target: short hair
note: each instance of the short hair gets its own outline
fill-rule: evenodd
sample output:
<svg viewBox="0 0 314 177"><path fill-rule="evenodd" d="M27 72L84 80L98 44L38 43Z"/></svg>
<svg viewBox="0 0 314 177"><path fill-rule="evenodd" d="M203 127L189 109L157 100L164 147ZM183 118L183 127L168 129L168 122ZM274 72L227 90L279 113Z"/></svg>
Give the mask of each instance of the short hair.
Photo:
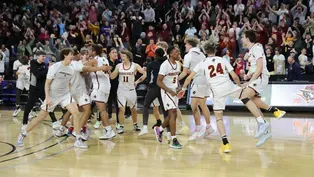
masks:
<svg viewBox="0 0 314 177"><path fill-rule="evenodd" d="M174 51L172 50L178 49L176 47L172 46L170 46L167 51L168 55L169 55Z"/></svg>
<svg viewBox="0 0 314 177"><path fill-rule="evenodd" d="M244 32L245 37L249 39L251 41L249 42L256 43L257 41L257 36L255 31L251 30L248 30Z"/></svg>
<svg viewBox="0 0 314 177"><path fill-rule="evenodd" d="M125 49L123 49L122 51L121 49L121 54L125 54L132 63L133 60L133 55L129 50Z"/></svg>
<svg viewBox="0 0 314 177"><path fill-rule="evenodd" d="M214 54L216 53L217 45L216 41L215 40L210 38L210 39L205 42L203 46L204 51L208 54Z"/></svg>
<svg viewBox="0 0 314 177"><path fill-rule="evenodd" d="M43 55L47 55L45 51L41 50L40 50L36 52L37 57L38 56Z"/></svg>
<svg viewBox="0 0 314 177"><path fill-rule="evenodd" d="M197 47L197 46L199 42L196 38L192 37L189 37L185 39L185 43L187 43L191 45L193 47Z"/></svg>
<svg viewBox="0 0 314 177"><path fill-rule="evenodd" d="M75 48L71 50L73 50L73 55L77 55L81 53L78 51L79 50Z"/></svg>
<svg viewBox="0 0 314 177"><path fill-rule="evenodd" d="M102 47L100 47L100 46L96 44L92 44L92 48L91 46L93 52L94 50L97 56L98 54L98 56L101 55L102 51Z"/></svg>
<svg viewBox="0 0 314 177"><path fill-rule="evenodd" d="M168 49L168 44L167 43L163 41L159 41L158 43L157 41L156 47L160 47L164 49L166 52Z"/></svg>
<svg viewBox="0 0 314 177"><path fill-rule="evenodd" d="M70 54L71 52L73 54L74 53L72 49L70 48L65 48L61 50L60 55L60 60L63 61L65 57L66 56Z"/></svg>
<svg viewBox="0 0 314 177"><path fill-rule="evenodd" d="M157 48L155 51L155 57L163 57L165 53L163 49L161 48Z"/></svg>

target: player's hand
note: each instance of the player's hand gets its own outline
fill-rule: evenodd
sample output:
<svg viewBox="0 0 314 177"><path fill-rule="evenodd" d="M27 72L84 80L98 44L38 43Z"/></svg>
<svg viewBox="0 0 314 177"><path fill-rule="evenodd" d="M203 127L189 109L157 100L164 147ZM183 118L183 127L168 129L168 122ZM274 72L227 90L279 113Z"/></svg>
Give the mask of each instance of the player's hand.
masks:
<svg viewBox="0 0 314 177"><path fill-rule="evenodd" d="M138 83L139 82L134 82L135 89L137 87Z"/></svg>
<svg viewBox="0 0 314 177"><path fill-rule="evenodd" d="M173 91L171 91L169 92L171 96L177 96L177 93Z"/></svg>
<svg viewBox="0 0 314 177"><path fill-rule="evenodd" d="M52 100L51 102L50 98L46 98L46 104L49 106L53 105L52 104Z"/></svg>
<svg viewBox="0 0 314 177"><path fill-rule="evenodd" d="M108 66L104 65L103 67L102 65L102 70L105 71L111 71L112 67L113 66Z"/></svg>
<svg viewBox="0 0 314 177"><path fill-rule="evenodd" d="M248 82L241 84L242 89L243 88L247 87L250 83Z"/></svg>
<svg viewBox="0 0 314 177"><path fill-rule="evenodd" d="M185 96L185 92L186 91L182 90L180 92L179 90L178 97L179 99L183 98L184 94Z"/></svg>

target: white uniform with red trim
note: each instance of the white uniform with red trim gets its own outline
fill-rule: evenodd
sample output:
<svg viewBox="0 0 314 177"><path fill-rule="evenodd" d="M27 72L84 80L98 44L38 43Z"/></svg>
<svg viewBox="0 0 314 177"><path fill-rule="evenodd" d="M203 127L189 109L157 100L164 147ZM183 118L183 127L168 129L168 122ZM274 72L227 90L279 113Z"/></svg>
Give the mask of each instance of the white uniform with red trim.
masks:
<svg viewBox="0 0 314 177"><path fill-rule="evenodd" d="M16 87L21 90L25 90L23 89L29 90L30 82L30 67L29 62L27 65L23 65L19 66L17 72L19 73L18 78L16 82Z"/></svg>
<svg viewBox="0 0 314 177"><path fill-rule="evenodd" d="M52 80L50 87L49 92L51 103L51 105L47 105L46 100L46 98L41 107L41 109L42 109L48 112L53 112L56 106L59 105L63 108L75 101L72 98L70 90L70 86L73 82L74 70L71 66L66 66L61 63L63 62L58 62L49 67L47 77L45 78Z"/></svg>
<svg viewBox="0 0 314 177"><path fill-rule="evenodd" d="M165 85L167 87L175 92L178 87L178 77L181 71L181 66L179 62L177 60L175 65L170 62L170 60L166 60L161 64L159 74L164 76L163 82ZM165 110L176 109L177 109L178 105L178 97L176 96L171 96L170 93L167 92L162 89L161 90L161 96L162 100Z"/></svg>
<svg viewBox="0 0 314 177"><path fill-rule="evenodd" d="M93 89L91 95L91 100L98 102L102 102L107 103L110 91L111 86L110 83L110 77L108 72L100 71L96 71L98 72L91 72L90 75L91 79L92 77L92 81ZM97 56L94 58L96 59L98 64L97 66L100 67L104 65L108 66L109 64L108 60L106 58Z"/></svg>
<svg viewBox="0 0 314 177"><path fill-rule="evenodd" d="M260 58L262 58L263 62L263 67L261 75L255 80L250 83L248 87L250 87L256 91L258 95L259 94L262 94L261 93L268 84L270 75L267 69L267 63L266 58L263 47L261 44L257 43L250 48L248 56L249 57L248 60L250 63L249 74L251 74L251 75L255 73L257 66L257 60Z"/></svg>
<svg viewBox="0 0 314 177"><path fill-rule="evenodd" d="M203 72L205 75L207 79L207 83L208 83L213 94L213 109L216 111L220 110L224 110L225 108L226 97L229 96L236 98L240 96L242 88L236 85L231 81L229 77L229 73L234 70L230 63L226 60L220 57L208 57L207 59L201 62L194 68L193 72Z"/></svg>
<svg viewBox="0 0 314 177"><path fill-rule="evenodd" d="M81 60L79 61L72 61L70 66L74 69L75 72L73 78L73 82L71 90L71 92L78 105L81 106L88 104L92 103L91 102L90 96L88 94L86 87L85 79L83 75L82 74L84 65L83 64Z"/></svg>
<svg viewBox="0 0 314 177"><path fill-rule="evenodd" d="M191 86L191 90L190 93L192 98L206 98L210 96L210 89L208 84L206 84L206 78L204 74L205 73L199 72L194 76ZM194 71L193 70L197 64L206 59L206 56L201 52L200 48L196 47L194 47L189 50L189 52L184 56L184 60L183 67L187 68L192 71Z"/></svg>
<svg viewBox="0 0 314 177"><path fill-rule="evenodd" d="M136 64L132 62L129 67L130 68L126 68L123 63L121 63L116 66L118 70L119 74L119 83L117 95L118 106L120 107L124 107L127 106L131 108L137 108L137 94L135 88L135 82L136 68Z"/></svg>

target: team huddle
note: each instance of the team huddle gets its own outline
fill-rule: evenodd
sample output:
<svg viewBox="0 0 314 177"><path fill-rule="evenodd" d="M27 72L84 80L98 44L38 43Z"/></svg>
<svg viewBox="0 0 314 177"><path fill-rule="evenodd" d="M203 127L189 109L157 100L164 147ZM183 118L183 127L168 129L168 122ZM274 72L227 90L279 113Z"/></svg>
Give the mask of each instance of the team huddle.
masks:
<svg viewBox="0 0 314 177"><path fill-rule="evenodd" d="M232 151L227 137L223 121L223 111L225 107L226 96L229 96L240 99L256 119L258 124L258 129L255 136L258 140L256 147L262 146L272 136L269 130L270 124L265 119L260 109L268 110L277 118L284 116L285 112L264 103L259 96L268 83L269 75L266 65L266 61L263 46L256 42L256 34L252 31L245 31L242 37L243 45L249 49L248 56L250 67L247 75L248 81L242 85L231 64L223 58L215 56L217 45L213 40L209 40L202 46L204 54L199 46L197 39L189 38L185 39L186 54L182 64L180 60L180 50L175 47L170 47L164 42L157 42L155 53L155 60L151 62L144 68L133 62L133 54L127 50L120 50L121 63L115 64L118 54L116 49L111 48L108 59L101 56L102 50L101 46L94 44L88 50L79 52L75 49L63 49L60 53L61 61L50 65L48 70L44 63L45 55L44 51L37 51L37 60L32 60L30 66L30 90L28 102L24 111L23 124L17 142L17 146L23 146L23 141L30 131L49 115L54 123L55 117L53 112L58 105L63 108L63 119L59 126L54 126L54 135L59 137L67 134L66 124L71 120L73 127L72 134L75 138L74 146L78 148L89 148L85 142L89 136L86 132L86 125L93 109L92 102L96 104L100 122L104 127L100 140L112 140L118 134L124 133L124 115L126 107L130 108L134 131L140 131L139 137L148 133L148 126L149 107L153 106L157 123L153 127L158 142L162 143L164 133L171 148L181 149L182 147L177 138L176 122L178 118L181 127L185 126L181 116L181 112L178 106L179 99L183 97L189 86L191 91L191 105L196 127L189 140L193 140L210 135L215 131L210 122L210 112L206 104L206 99L212 94L213 108L217 123L217 128L221 136L223 144L219 151L227 153ZM137 121L137 96L136 89L137 85L146 79L149 83L148 90L144 103L143 122L143 127L139 128ZM40 111L35 119L28 123L28 117L38 98L43 100ZM116 105L118 122L115 133L109 122L109 117L111 117L112 103ZM202 127L200 123L200 111L200 107L206 121L206 126ZM163 113L164 119L163 123L159 118L159 104ZM188 75L182 87L179 82ZM136 80L137 73L142 75Z"/></svg>

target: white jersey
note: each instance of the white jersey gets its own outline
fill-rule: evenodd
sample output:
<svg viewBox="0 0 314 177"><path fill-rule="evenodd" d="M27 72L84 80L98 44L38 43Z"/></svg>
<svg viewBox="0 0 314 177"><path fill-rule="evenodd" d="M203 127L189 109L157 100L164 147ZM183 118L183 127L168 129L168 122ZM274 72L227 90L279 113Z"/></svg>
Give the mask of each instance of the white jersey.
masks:
<svg viewBox="0 0 314 177"><path fill-rule="evenodd" d="M29 82L30 76L30 64L28 63L27 65L23 65L19 66L17 72L19 73L18 78L19 79L28 80Z"/></svg>
<svg viewBox="0 0 314 177"><path fill-rule="evenodd" d="M124 90L131 90L135 89L135 82L136 68L136 64L132 62L129 68L125 68L124 64L122 63L118 64L117 67L119 74L119 84L118 88Z"/></svg>
<svg viewBox="0 0 314 177"><path fill-rule="evenodd" d="M19 66L17 72L19 73L16 83L16 87L21 90L23 90L25 88L27 90L29 90L30 82L30 67L29 62L27 65L23 65Z"/></svg>
<svg viewBox="0 0 314 177"><path fill-rule="evenodd" d="M163 82L165 85L167 87L174 90L178 87L178 77L181 71L180 68L181 66L179 62L177 61L176 60L176 64L172 64L169 59L168 59L161 64L159 74L165 76L163 80Z"/></svg>
<svg viewBox="0 0 314 177"><path fill-rule="evenodd" d="M74 73L71 91L72 94L78 97L82 95L83 93L87 94L88 93L86 89L85 79L83 75L82 74L84 65L83 64L81 60L79 61L71 61L70 67L71 66L74 70L75 71Z"/></svg>
<svg viewBox="0 0 314 177"><path fill-rule="evenodd" d="M22 64L19 60L15 60L17 61L14 61L13 66L13 71L19 70L18 69L19 67L23 65Z"/></svg>
<svg viewBox="0 0 314 177"><path fill-rule="evenodd" d="M206 56L201 52L199 48L195 47L192 47L189 52L185 55L184 60L183 67L190 69L192 72L193 70L197 64L206 59ZM202 72L198 72L194 77L193 79L193 83L199 85L206 85L203 83L206 83L206 78Z"/></svg>
<svg viewBox="0 0 314 177"><path fill-rule="evenodd" d="M92 79L93 89L101 89L105 93L109 93L110 91L111 86L110 83L110 77L108 72L100 71L96 71L98 72L92 72L91 71L90 76ZM96 56L95 59L96 59L98 64L97 67L100 67L104 65L107 66L109 66L109 64L108 60L104 57L102 57Z"/></svg>
<svg viewBox="0 0 314 177"><path fill-rule="evenodd" d="M200 72L204 73L207 79L207 83L212 87L214 88L216 87L224 84L231 81L229 77L229 72L233 71L234 69L228 61L220 57L208 57L207 59L201 62L195 67L193 71L197 73Z"/></svg>
<svg viewBox="0 0 314 177"><path fill-rule="evenodd" d="M260 43L255 43L250 49L248 55L248 59L250 68L249 69L249 73L252 74L256 72L257 62L258 59L261 58L263 59L263 65L262 74L268 75L269 77L269 73L267 69L267 63L266 58L263 47Z"/></svg>
<svg viewBox="0 0 314 177"><path fill-rule="evenodd" d="M61 63L63 62L58 62L54 64L48 69L47 79L53 80L52 81L50 87L50 97L52 98L65 97L63 96L70 93L70 91L69 85L73 82L74 69L70 66L66 66Z"/></svg>

